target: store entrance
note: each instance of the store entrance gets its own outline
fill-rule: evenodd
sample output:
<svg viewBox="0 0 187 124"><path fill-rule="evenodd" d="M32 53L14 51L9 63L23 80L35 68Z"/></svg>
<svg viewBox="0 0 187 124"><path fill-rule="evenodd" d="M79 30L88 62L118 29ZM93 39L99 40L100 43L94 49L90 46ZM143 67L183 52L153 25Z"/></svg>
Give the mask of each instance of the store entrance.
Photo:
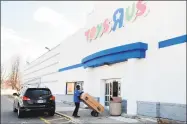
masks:
<svg viewBox="0 0 187 124"><path fill-rule="evenodd" d="M105 85L105 104L103 104L107 107L109 107L109 104L112 97L120 97L121 95L121 83L119 79L108 79L110 80L106 80Z"/></svg>

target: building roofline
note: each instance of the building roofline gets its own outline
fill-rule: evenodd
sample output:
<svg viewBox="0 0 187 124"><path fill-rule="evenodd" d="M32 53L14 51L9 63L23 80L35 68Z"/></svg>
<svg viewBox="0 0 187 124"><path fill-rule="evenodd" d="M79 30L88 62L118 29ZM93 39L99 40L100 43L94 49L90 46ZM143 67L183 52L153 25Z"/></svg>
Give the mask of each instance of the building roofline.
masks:
<svg viewBox="0 0 187 124"><path fill-rule="evenodd" d="M29 63L30 64L42 57L48 53L55 49L61 45L61 43L59 44L54 47L49 50L51 51L48 51L43 54Z"/></svg>

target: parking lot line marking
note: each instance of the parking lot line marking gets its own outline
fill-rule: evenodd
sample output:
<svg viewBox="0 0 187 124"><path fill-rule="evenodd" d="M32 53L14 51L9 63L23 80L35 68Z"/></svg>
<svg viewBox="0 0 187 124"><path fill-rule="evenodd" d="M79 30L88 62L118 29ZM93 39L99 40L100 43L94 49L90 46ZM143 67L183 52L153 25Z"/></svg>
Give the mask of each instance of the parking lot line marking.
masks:
<svg viewBox="0 0 187 124"><path fill-rule="evenodd" d="M56 114L64 117L70 120L73 120L73 118L67 115L57 112L56 113Z"/></svg>
<svg viewBox="0 0 187 124"><path fill-rule="evenodd" d="M40 120L44 121L46 124L51 124L49 121L41 117L40 116Z"/></svg>
<svg viewBox="0 0 187 124"><path fill-rule="evenodd" d="M73 123L77 123L77 121L73 118L67 115L57 112L55 112L57 116L58 115L65 117L63 118L67 120L68 120Z"/></svg>
<svg viewBox="0 0 187 124"><path fill-rule="evenodd" d="M47 121L53 121L57 120L66 119L62 117L61 118L51 119Z"/></svg>

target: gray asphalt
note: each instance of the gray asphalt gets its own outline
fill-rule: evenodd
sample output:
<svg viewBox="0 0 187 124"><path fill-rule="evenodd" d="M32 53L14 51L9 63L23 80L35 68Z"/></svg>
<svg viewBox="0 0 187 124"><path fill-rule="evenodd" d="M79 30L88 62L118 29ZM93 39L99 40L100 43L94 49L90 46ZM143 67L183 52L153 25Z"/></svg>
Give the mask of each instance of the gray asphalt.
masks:
<svg viewBox="0 0 187 124"><path fill-rule="evenodd" d="M17 116L17 115L18 114L13 112L12 103L13 105L12 99L11 99L6 96L1 96L1 124L12 124L10 123L14 124L12 123L16 124L14 123L19 124L28 123L32 124L30 123L38 123L43 124L45 123L41 120L40 119L39 117L35 116L35 117L27 115L25 118L21 119L20 120Z"/></svg>
<svg viewBox="0 0 187 124"><path fill-rule="evenodd" d="M13 100L14 99L12 99L7 96L1 96L1 124L44 124L46 123L45 120L48 120L60 118L61 117L56 116L56 115L53 117L46 116L42 113L30 113L26 115L26 117L20 119L17 117L17 113L13 112L13 106L12 108ZM61 120L57 120L50 122L51 124L56 123L67 122L67 120L63 119L59 119Z"/></svg>

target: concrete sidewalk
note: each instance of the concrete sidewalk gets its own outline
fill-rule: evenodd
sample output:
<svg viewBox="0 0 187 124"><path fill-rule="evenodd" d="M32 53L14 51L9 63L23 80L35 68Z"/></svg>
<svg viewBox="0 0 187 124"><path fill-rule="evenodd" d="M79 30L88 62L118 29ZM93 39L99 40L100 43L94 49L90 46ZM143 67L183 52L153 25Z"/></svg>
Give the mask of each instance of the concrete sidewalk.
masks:
<svg viewBox="0 0 187 124"><path fill-rule="evenodd" d="M142 121L137 119L127 118L120 116L116 117L112 116L109 116L109 113L105 111L105 112L101 114L97 117L90 116L92 115L90 114L92 110L88 109L80 108L79 111L79 115L81 116L80 118L76 118L72 117L72 114L74 110L74 106L68 104L64 104L62 101L61 103L57 102L56 107L56 112L60 113L69 117L70 118L76 123L86 124L87 123L104 123L102 124L111 123L119 123L123 124L134 123L142 123L142 124L146 122L148 123L149 122L150 124L150 121Z"/></svg>
<svg viewBox="0 0 187 124"><path fill-rule="evenodd" d="M74 110L73 96L70 96L57 94L56 97L56 112L66 115L77 122L84 123L157 123L156 119L148 118L144 117L138 118L140 117L135 117L124 114L122 114L122 116L113 117L115 116L110 116L108 112L105 111L105 112L99 115L99 117L95 117L91 116L91 111L90 109L86 109L85 110L84 105L81 101L81 105L79 111L80 118L74 118L73 119L72 114Z"/></svg>

